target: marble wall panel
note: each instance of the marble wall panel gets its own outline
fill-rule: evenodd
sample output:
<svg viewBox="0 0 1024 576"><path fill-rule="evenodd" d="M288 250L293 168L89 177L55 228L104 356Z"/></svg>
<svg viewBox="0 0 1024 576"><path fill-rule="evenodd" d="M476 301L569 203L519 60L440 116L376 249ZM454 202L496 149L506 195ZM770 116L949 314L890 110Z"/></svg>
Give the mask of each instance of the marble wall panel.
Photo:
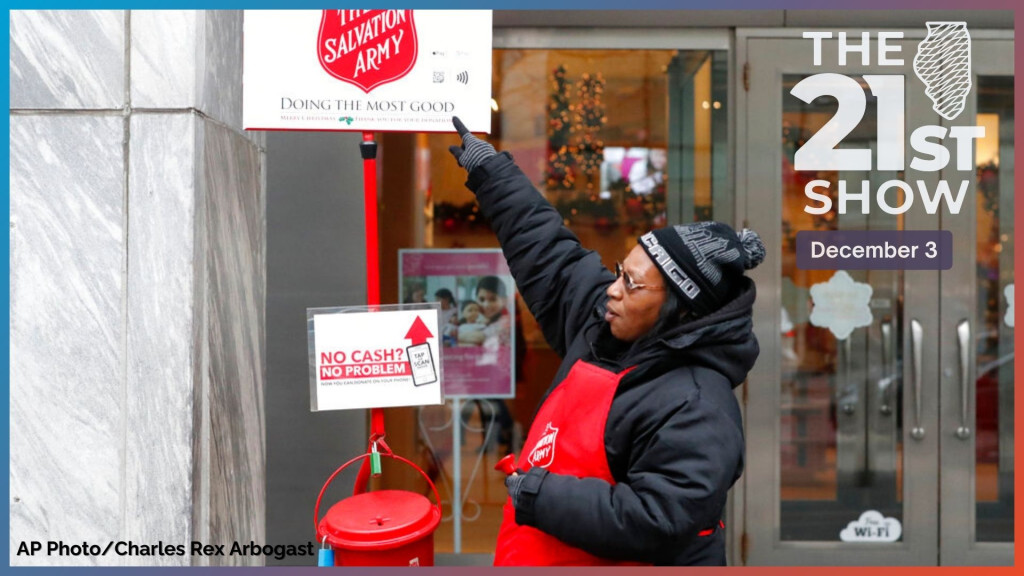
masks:
<svg viewBox="0 0 1024 576"><path fill-rule="evenodd" d="M242 50L243 12L239 10L203 10L203 41L197 48L199 65L199 108L207 115L237 130L242 129Z"/></svg>
<svg viewBox="0 0 1024 576"><path fill-rule="evenodd" d="M265 198L259 150L242 135L212 121L204 121L202 164L200 187L205 206L206 264L207 380L204 384L209 424L207 507L209 541L219 543L254 540L265 541L265 440L263 395L265 375ZM263 564L263 557L226 557L211 559L211 563Z"/></svg>
<svg viewBox="0 0 1024 576"><path fill-rule="evenodd" d="M267 131L247 131L249 130L243 132L249 140L262 151L266 152L267 146Z"/></svg>
<svg viewBox="0 0 1024 576"><path fill-rule="evenodd" d="M192 538L192 512L193 368L201 358L194 339L194 256L196 177L196 117L192 112L177 114L134 114L131 119L128 222L127 377L126 411L127 422L124 538L139 542L188 543ZM127 565L190 565L189 556L128 557Z"/></svg>
<svg viewBox="0 0 1024 576"><path fill-rule="evenodd" d="M118 109L125 105L125 17L123 11L10 11L10 108L15 109Z"/></svg>
<svg viewBox="0 0 1024 576"><path fill-rule="evenodd" d="M61 113L11 116L11 544L27 539L102 542L127 539L152 543L266 541L263 385L265 377L265 135L241 133L241 12L139 12L127 20L123 12L17 12L11 14L11 108L68 109ZM187 557L42 557L34 560L11 555L12 563L130 565L204 563ZM126 116L91 111L125 107L125 51L133 58L133 112ZM263 557L224 557L223 563L263 564ZM196 108L201 112L146 113L145 108ZM133 30L130 46L125 41L126 19Z"/></svg>
<svg viewBox="0 0 1024 576"><path fill-rule="evenodd" d="M124 295L124 120L117 116L80 116L48 115L10 117L10 313L10 546L11 564L82 565L120 563L118 557L15 557L16 541L109 542L120 534L124 473L124 316L121 303Z"/></svg>
<svg viewBox="0 0 1024 576"><path fill-rule="evenodd" d="M131 101L134 108L184 108L197 107L197 59L194 51L197 44L198 27L204 13L192 10L134 10L130 12L131 32Z"/></svg>

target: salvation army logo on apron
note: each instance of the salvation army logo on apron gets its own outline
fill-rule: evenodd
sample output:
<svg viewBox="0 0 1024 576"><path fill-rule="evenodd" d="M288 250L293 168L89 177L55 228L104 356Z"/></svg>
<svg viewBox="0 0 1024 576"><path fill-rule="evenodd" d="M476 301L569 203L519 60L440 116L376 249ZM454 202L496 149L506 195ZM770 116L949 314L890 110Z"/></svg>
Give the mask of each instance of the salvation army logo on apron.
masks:
<svg viewBox="0 0 1024 576"><path fill-rule="evenodd" d="M323 10L318 40L318 55L321 66L333 77L356 86L368 93L378 86L400 79L409 73L416 63L418 52L418 43L413 14L413 10Z"/></svg>
<svg viewBox="0 0 1024 576"><path fill-rule="evenodd" d="M551 465L553 461L555 453L555 442L559 429L554 427L548 422L544 431L527 458L532 467L540 467L545 468Z"/></svg>

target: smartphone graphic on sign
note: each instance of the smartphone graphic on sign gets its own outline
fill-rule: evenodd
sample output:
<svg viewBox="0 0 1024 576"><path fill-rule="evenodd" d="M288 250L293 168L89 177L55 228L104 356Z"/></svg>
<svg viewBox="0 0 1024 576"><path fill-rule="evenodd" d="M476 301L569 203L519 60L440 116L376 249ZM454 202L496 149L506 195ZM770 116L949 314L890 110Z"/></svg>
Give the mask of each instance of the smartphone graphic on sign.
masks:
<svg viewBox="0 0 1024 576"><path fill-rule="evenodd" d="M437 382L437 373L430 345L426 343L410 346L406 348L407 356L412 372L413 382L415 386L420 386Z"/></svg>

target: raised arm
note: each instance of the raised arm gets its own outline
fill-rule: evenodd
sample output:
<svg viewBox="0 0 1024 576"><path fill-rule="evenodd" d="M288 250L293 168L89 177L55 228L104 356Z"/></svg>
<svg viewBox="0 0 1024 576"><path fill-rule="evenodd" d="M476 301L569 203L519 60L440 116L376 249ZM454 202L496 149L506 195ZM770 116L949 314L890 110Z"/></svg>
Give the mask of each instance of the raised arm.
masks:
<svg viewBox="0 0 1024 576"><path fill-rule="evenodd" d="M469 133L458 119L454 117L453 121L463 140L463 147L451 146L452 153L469 174L467 187L476 194L482 212L495 231L519 290L541 327L548 343L563 356L569 339L576 334L615 277L602 265L598 253L583 248L575 234L563 225L562 217L534 187L507 152L498 154L492 146Z"/></svg>

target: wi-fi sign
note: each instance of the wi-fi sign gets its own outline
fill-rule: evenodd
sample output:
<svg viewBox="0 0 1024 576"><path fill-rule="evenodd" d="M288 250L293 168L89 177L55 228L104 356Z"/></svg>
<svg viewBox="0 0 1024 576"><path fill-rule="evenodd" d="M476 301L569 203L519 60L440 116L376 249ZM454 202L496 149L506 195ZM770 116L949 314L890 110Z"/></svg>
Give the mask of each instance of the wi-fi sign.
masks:
<svg viewBox="0 0 1024 576"><path fill-rule="evenodd" d="M463 71L456 76L457 81L463 84L468 84L468 71Z"/></svg>

